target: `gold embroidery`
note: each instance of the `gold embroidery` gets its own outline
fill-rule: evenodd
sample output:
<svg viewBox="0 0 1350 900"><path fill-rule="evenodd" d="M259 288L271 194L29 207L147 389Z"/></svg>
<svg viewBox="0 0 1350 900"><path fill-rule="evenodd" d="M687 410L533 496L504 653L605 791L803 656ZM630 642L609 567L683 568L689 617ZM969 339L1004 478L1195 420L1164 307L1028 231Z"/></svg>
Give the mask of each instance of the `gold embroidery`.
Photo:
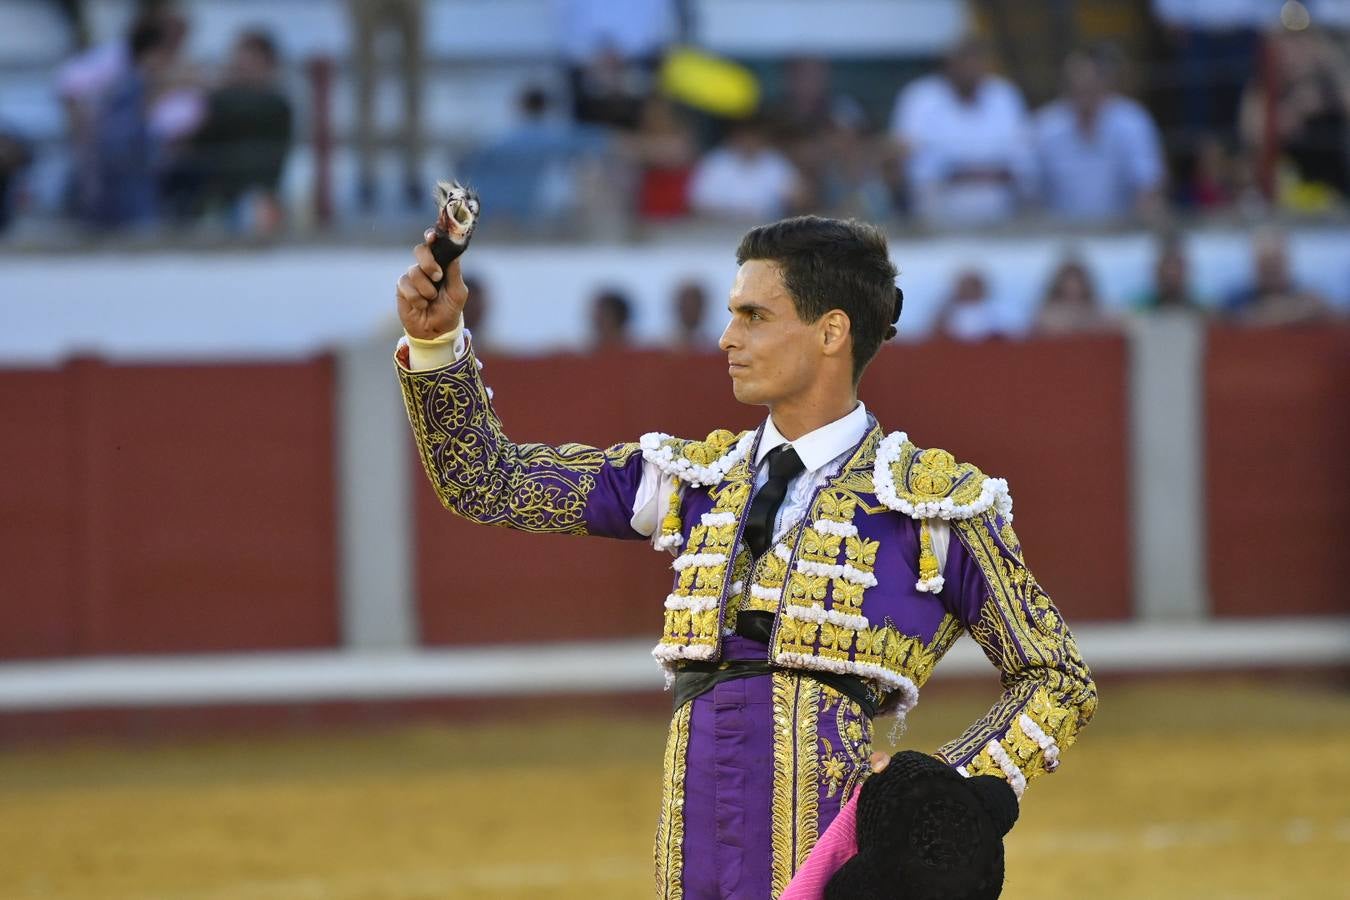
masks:
<svg viewBox="0 0 1350 900"><path fill-rule="evenodd" d="M675 712L669 729L664 761L662 806L655 841L655 871L658 896L666 900L680 900L682 893L685 777L692 703L686 703Z"/></svg>
<svg viewBox="0 0 1350 900"><path fill-rule="evenodd" d="M690 441L684 444L681 452L684 457L699 466L708 466L722 457L739 441L740 436L724 429L719 429L710 433L704 441Z"/></svg>
<svg viewBox="0 0 1350 900"><path fill-rule="evenodd" d="M807 527L803 535L798 556L809 561L833 563L840 552L842 537L836 534L822 534L812 527Z"/></svg>
<svg viewBox="0 0 1350 900"><path fill-rule="evenodd" d="M842 579L835 579L832 588L833 607L849 614L856 614L860 613L864 595L865 585L846 581Z"/></svg>
<svg viewBox="0 0 1350 900"><path fill-rule="evenodd" d="M679 534L682 527L681 504L683 493L681 482L676 481L668 499L668 509L660 528L662 537L673 537Z"/></svg>
<svg viewBox="0 0 1350 900"><path fill-rule="evenodd" d="M790 577L789 598L790 602L799 602L805 605L819 605L823 602L830 579L826 576L809 575L801 572L793 572Z"/></svg>
<svg viewBox="0 0 1350 900"><path fill-rule="evenodd" d="M832 521L843 522L852 522L858 501L856 497L847 491L831 490L822 491L818 508L819 516Z"/></svg>
<svg viewBox="0 0 1350 900"><path fill-rule="evenodd" d="M927 519L923 519L920 526L919 581L924 582L929 582L937 578L940 574L938 561L933 549L931 537Z"/></svg>
<svg viewBox="0 0 1350 900"><path fill-rule="evenodd" d="M872 572L879 547L879 541L866 539L857 536L853 536L848 538L845 545L846 557L850 565L863 572Z"/></svg>
<svg viewBox="0 0 1350 900"><path fill-rule="evenodd" d="M869 759L871 748L871 725L856 703L828 685L821 685L821 718L834 711L835 730L841 743L837 751L824 735L820 735L821 755L820 765L825 796L832 799L837 796L841 805L851 795L854 788L869 772Z"/></svg>
<svg viewBox="0 0 1350 900"><path fill-rule="evenodd" d="M686 610L667 610L666 627L661 642L666 645L719 647L721 638L718 629L720 610L715 606L710 609L691 613ZM727 582L728 565L725 560L699 565L690 565L682 569L676 579L673 594L677 598L691 597L720 599ZM689 559L704 554L729 556L736 525L698 525L691 527L688 542L680 558ZM748 486L725 482L711 512L715 514L729 514L738 522L749 491L737 489Z"/></svg>
<svg viewBox="0 0 1350 900"><path fill-rule="evenodd" d="M935 448L920 450L907 440L900 447L898 458L890 465L897 497L913 505L933 502L949 498L955 506L964 506L980 500L986 475L972 464L959 462L947 451Z"/></svg>
<svg viewBox="0 0 1350 900"><path fill-rule="evenodd" d="M796 869L803 863L818 839L819 793L819 762L817 754L819 681L793 673L773 672L772 694L774 725L773 786L771 800L771 898L777 898L786 887Z"/></svg>
<svg viewBox="0 0 1350 900"><path fill-rule="evenodd" d="M940 748L939 755L950 761L972 757L966 768L975 775L992 764L984 747L996 738L1029 779L1046 770L1040 748L1024 733L1018 718L1024 712L1063 749L1071 745L1078 730L1092 718L1097 704L1096 687L1072 637L1051 602L1013 547L1021 547L1009 523L989 513L970 520L954 520L953 530L981 570L990 593L969 630L988 658L1002 671L1005 690L993 707L961 737ZM1001 772L994 762L990 775Z"/></svg>
<svg viewBox="0 0 1350 900"><path fill-rule="evenodd" d="M537 533L587 533L583 514L587 497L596 485L596 476L605 465L622 466L639 451L637 444L619 444L605 450L574 443L552 446L530 443L514 443L505 435L478 376L471 350L468 361L459 368L421 375L398 367L401 390L422 464L442 504L451 511L472 521Z"/></svg>

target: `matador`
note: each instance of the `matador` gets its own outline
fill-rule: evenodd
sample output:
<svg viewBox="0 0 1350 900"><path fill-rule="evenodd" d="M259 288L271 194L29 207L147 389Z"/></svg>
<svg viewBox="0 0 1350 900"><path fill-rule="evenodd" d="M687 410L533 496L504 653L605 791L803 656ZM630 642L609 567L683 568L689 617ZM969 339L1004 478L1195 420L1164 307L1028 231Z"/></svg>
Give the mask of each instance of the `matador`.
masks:
<svg viewBox="0 0 1350 900"><path fill-rule="evenodd" d="M1019 798L1030 780L1053 770L1097 706L1095 684L1060 613L1027 567L1013 523L1008 484L939 448L919 449L903 431L886 430L858 399L859 380L884 341L894 336L903 301L883 232L869 224L806 216L753 228L738 246L727 325L719 341L736 399L769 410L759 427L739 434L719 429L698 440L655 433L607 448L513 442L504 432L460 314L468 299L456 259L443 267L433 259L430 231L397 289L405 335L396 352L396 367L420 459L442 505L471 522L532 532L642 540L674 558L670 593L652 604L661 631L652 653L673 689L674 707L666 743L654 858L657 895L665 900L763 900L779 896L843 803L867 776L875 717L911 711L935 667L962 632L969 633L1001 674L1002 694L983 717L931 755L965 776L997 775Z"/></svg>

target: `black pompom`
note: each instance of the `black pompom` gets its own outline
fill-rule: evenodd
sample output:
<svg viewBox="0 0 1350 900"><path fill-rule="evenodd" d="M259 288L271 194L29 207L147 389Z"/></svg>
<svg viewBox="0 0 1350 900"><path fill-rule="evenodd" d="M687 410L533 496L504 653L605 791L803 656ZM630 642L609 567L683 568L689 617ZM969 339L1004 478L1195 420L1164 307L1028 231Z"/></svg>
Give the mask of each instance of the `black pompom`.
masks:
<svg viewBox="0 0 1350 900"><path fill-rule="evenodd" d="M907 751L894 755L886 769L864 782L858 804L858 854L833 876L827 888L826 898L875 898L879 900L994 900L1001 892L1004 875L1003 835L1017 815L1005 805L1009 797L1015 806L1016 798L1005 784L1002 795L982 783L973 784L949 766L926 754Z"/></svg>

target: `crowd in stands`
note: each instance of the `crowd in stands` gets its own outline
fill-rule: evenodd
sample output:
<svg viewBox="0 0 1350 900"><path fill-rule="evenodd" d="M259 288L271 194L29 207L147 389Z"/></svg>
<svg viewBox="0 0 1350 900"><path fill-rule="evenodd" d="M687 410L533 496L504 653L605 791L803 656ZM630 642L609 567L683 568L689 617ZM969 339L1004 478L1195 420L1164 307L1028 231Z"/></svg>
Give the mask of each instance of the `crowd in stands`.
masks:
<svg viewBox="0 0 1350 900"><path fill-rule="evenodd" d="M939 229L985 226L1031 215L1070 225L1157 224L1170 208L1210 212L1242 204L1306 211L1345 209L1350 190L1350 61L1344 37L1303 21L1271 22L1272 5L1254 0L1153 0L1156 59L1130 59L1109 43L1072 49L1063 61L1059 96L1033 110L1022 86L1003 76L990 39L964 38L930 72L896 85L888 122L832 83L831 61L811 56L781 59L778 87L741 115L718 115L667 81L662 56L686 40L688 5L674 0L555 0L562 25L558 81L522 90L516 127L435 165L474 179L491 198L486 214L538 229L610 206L638 222L694 217L750 221L808 210ZM72 147L67 211L106 227L168 226L217 211L241 228L270 231L281 226L278 182L295 134L294 99L279 86L279 44L263 30L244 33L221 71L207 71L184 55L191 7L162 0L141 0L142 11L122 38L79 51L56 72ZM347 62L353 76L355 184L337 185L367 211L381 199L374 158L391 140L399 151L403 180L394 193L418 209L425 203L425 5L419 0L348 0L351 41ZM0 192L32 158L20 135L5 132L0 109ZM381 135L375 113L377 76L382 68L399 79L395 130ZM1153 108L1125 92L1132 86ZM1167 116L1167 141L1157 123Z"/></svg>
<svg viewBox="0 0 1350 900"><path fill-rule="evenodd" d="M255 29L240 34L225 65L217 72L204 71L183 56L190 23L174 6L155 5L136 18L123 40L95 46L76 55L58 69L56 87L64 107L72 148L66 203L69 213L100 229L165 228L208 215L222 215L235 230L264 233L278 229L284 216L276 192L293 133L292 103L278 87L279 60L277 44L268 33Z"/></svg>
<svg viewBox="0 0 1350 900"><path fill-rule="evenodd" d="M1237 326L1268 327L1323 324L1338 319L1334 306L1316 291L1300 283L1292 273L1286 236L1274 229L1258 229L1252 239L1253 272L1250 280L1220 296L1203 295L1195 286L1184 236L1173 231L1157 239L1149 285L1124 306L1105 304L1098 290L1098 279L1088 261L1070 251L1049 274L1030 322L1023 321L993 294L989 274L979 266L965 266L955 273L928 332L917 335L902 317L900 330L907 339L924 338L967 343L1123 333L1131 319L1149 316L1181 316ZM695 277L675 282L664 317L669 324L659 346L677 352L709 352L717 350L717 305L709 299L709 287ZM587 352L606 353L627 349L651 349L653 343L636 339L633 324L639 308L622 288L607 284L596 288L590 299ZM465 310L466 322L480 350L492 346L497 328L487 287L479 277L466 277L471 299Z"/></svg>
<svg viewBox="0 0 1350 900"><path fill-rule="evenodd" d="M888 117L835 86L831 60L805 56L779 59L779 87L734 115L716 111L670 81L667 55L687 42L687 4L673 0L555 0L563 24L556 82L526 85L516 101L516 125L435 165L473 183L485 199L485 221L555 235L606 211L632 223L703 219L748 223L806 211L936 231L984 228L1035 218L1056 228L1141 226L1169 234L1180 212L1343 213L1350 204L1350 63L1345 36L1298 19L1272 23L1269 3L1153 0L1157 59L1131 59L1109 42L1073 48L1063 58L1057 97L1034 107L1023 86L1002 75L997 41L976 35L960 39L924 74L895 84ZM207 219L239 234L268 236L287 228L281 176L297 140L297 99L283 88L285 62L276 38L257 28L239 34L229 58L214 72L185 57L192 6L146 0L122 38L79 50L55 72L72 152L64 212L104 231L175 228ZM402 176L394 201L424 214L429 143L423 126L425 9L419 0L348 0L355 113L355 184L336 184L364 211L390 199L374 161L385 141L376 131L376 74L393 69L400 83L397 134ZM1155 288L1137 304L1144 309L1210 310L1251 321L1295 321L1320 316L1324 302L1291 282L1283 239L1270 230L1254 241L1257 281L1239 295L1200 302L1189 291L1183 241L1160 239ZM1107 330L1117 324L1101 310L1090 269L1067 257L1048 283L1034 333ZM972 265L955 278L937 321L936 332L959 341L1011 336L1027 330L999 320L984 272ZM0 108L0 232L34 149L5 124ZM622 345L632 311L621 291L604 290L595 299L595 346ZM701 285L686 282L676 291L682 343L695 346L706 304ZM1145 71L1173 73L1161 87L1140 77ZM380 54L396 38L398 66Z"/></svg>

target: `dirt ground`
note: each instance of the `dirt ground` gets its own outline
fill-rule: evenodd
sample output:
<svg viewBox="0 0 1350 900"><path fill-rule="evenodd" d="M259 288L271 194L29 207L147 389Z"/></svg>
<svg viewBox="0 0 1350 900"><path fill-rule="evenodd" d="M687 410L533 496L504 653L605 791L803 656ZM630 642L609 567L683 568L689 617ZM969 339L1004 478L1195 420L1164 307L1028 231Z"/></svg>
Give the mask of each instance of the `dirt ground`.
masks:
<svg viewBox="0 0 1350 900"><path fill-rule="evenodd" d="M85 745L0 752L0 898L7 900L420 900L424 898L644 898L651 895L650 850L656 814L664 719L623 714L624 702L616 698L614 716L464 725L451 722L371 732L139 745ZM1325 686L1226 678L1104 684L1100 714L1056 774L1033 782L1008 843L1008 900L1075 898L1350 898L1350 692ZM937 686L926 693L899 745L930 750L978 716L992 699L990 691Z"/></svg>

